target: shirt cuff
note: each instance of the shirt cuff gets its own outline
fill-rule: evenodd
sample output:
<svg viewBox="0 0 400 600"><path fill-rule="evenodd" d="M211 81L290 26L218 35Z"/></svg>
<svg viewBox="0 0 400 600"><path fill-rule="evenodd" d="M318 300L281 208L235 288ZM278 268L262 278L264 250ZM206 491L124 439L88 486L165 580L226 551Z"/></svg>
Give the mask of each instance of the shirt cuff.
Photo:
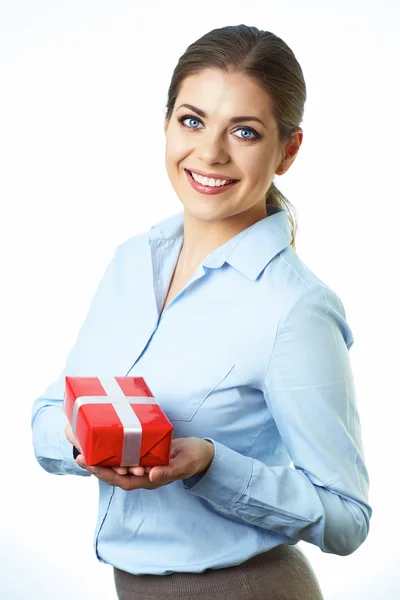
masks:
<svg viewBox="0 0 400 600"><path fill-rule="evenodd" d="M214 444L214 457L208 469L204 474L195 476L182 480L184 489L193 494L197 495L222 507L228 509L232 507L247 488L252 475L252 459L241 454L218 442L210 438L202 438Z"/></svg>
<svg viewBox="0 0 400 600"><path fill-rule="evenodd" d="M36 458L43 469L52 474L65 475L70 474L90 477L91 473L77 464L74 458L72 445L65 435L65 426L68 422L64 414L59 407L48 406L38 414L33 424L33 442Z"/></svg>

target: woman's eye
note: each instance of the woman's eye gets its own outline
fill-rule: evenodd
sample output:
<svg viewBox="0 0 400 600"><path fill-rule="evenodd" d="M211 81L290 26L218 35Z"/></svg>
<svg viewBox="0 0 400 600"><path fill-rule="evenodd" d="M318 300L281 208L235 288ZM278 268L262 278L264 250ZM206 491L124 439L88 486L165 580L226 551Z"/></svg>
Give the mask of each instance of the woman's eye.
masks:
<svg viewBox="0 0 400 600"><path fill-rule="evenodd" d="M249 133L251 133L255 136L253 138L247 137L242 137L239 139L245 140L249 140L258 139L260 136L253 130L249 128L245 127L241 128L240 128L236 131L245 131Z"/></svg>
<svg viewBox="0 0 400 600"><path fill-rule="evenodd" d="M184 122L184 121L188 120L200 122L200 120L195 117L190 117L187 116L179 118L179 121L182 125ZM184 125L184 126L188 127L188 126ZM193 128L191 127L189 126L190 127L188 128Z"/></svg>
<svg viewBox="0 0 400 600"><path fill-rule="evenodd" d="M248 137L250 136L242 137L238 137L242 141L252 141L261 137L256 131L249 127L240 127L233 133L237 133L239 131L245 131L253 135L255 137ZM202 121L196 117L188 115L181 117L178 120L183 127L195 130L199 127L193 127L189 125L185 125L184 122L189 120L190 121L194 121L202 124Z"/></svg>

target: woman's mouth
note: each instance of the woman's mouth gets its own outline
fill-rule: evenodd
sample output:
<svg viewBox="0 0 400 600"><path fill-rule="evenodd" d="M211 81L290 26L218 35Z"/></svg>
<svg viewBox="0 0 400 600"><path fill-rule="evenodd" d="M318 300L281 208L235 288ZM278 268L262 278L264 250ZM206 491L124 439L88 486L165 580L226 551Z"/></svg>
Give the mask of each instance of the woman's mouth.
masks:
<svg viewBox="0 0 400 600"><path fill-rule="evenodd" d="M192 187L194 189L200 193L207 195L219 194L231 189L235 185L240 181L238 180L234 180L230 183L226 183L222 185L218 186L208 186L196 181L189 170L185 169L186 174L190 184Z"/></svg>

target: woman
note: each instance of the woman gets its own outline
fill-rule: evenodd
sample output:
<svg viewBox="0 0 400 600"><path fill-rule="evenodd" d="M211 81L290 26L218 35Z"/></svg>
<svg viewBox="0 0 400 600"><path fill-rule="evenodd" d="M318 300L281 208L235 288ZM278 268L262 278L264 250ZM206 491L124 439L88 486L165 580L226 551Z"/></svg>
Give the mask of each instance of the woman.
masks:
<svg viewBox="0 0 400 600"><path fill-rule="evenodd" d="M301 66L283 40L269 32L241 25L213 30L188 47L175 69L169 90L165 124L167 173L184 210L120 245L102 279L62 374L34 404L32 422L35 456L46 471L58 474L95 475L99 480L100 504L94 544L98 560L112 565L119 600L146 598L216 598L234 600L315 600L323 597L311 566L295 544L302 539L326 552L346 556L361 546L369 531L368 477L364 460L349 353L353 338L341 300L299 258L295 251L295 223L289 212L290 204L273 183L274 174L283 175L295 160L303 139L302 121L306 92ZM169 467L89 468L61 410L65 375L143 376L175 427Z"/></svg>

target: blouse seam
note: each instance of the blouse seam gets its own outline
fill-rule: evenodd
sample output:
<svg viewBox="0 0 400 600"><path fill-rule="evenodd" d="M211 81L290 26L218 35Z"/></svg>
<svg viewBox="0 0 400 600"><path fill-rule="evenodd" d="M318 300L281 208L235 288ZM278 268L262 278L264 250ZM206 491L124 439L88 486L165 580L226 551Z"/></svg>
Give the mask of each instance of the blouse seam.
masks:
<svg viewBox="0 0 400 600"><path fill-rule="evenodd" d="M299 301L302 300L303 296L300 296L292 307L287 315L283 318L283 310L281 313L276 330L274 342L264 374L263 381L263 385L265 393L268 394L266 383L268 373L270 365L275 348L280 329L282 325ZM297 276L300 279L304 282L307 287L308 291L310 291L311 287L309 283L301 277L301 276L294 268L282 255L280 252L278 256L279 256Z"/></svg>
<svg viewBox="0 0 400 600"><path fill-rule="evenodd" d="M351 423L349 422L349 430L351 426L351 430L350 432L353 441L355 438L355 403L353 402L349 407L351 410L351 416L349 413L349 421L351 418ZM353 453L353 461L355 468L357 476L357 482L360 490L362 489L362 485L360 473L357 467L357 448L358 447L354 446ZM327 300L327 290L325 290L324 296L326 307L326 315L333 314ZM344 380L346 392L346 400L349 405L349 394L347 382L347 378L348 377L344 376ZM333 334L333 338L336 349L337 347L336 340ZM344 373L345 370L341 361L341 366ZM332 326L330 321L330 329L332 334Z"/></svg>
<svg viewBox="0 0 400 600"><path fill-rule="evenodd" d="M242 490L237 497L232 503L230 507L230 508L234 508L239 502L240 498L244 496L250 485L251 480L253 475L253 470L254 464L252 459L250 463L251 467L248 479L244 486Z"/></svg>

